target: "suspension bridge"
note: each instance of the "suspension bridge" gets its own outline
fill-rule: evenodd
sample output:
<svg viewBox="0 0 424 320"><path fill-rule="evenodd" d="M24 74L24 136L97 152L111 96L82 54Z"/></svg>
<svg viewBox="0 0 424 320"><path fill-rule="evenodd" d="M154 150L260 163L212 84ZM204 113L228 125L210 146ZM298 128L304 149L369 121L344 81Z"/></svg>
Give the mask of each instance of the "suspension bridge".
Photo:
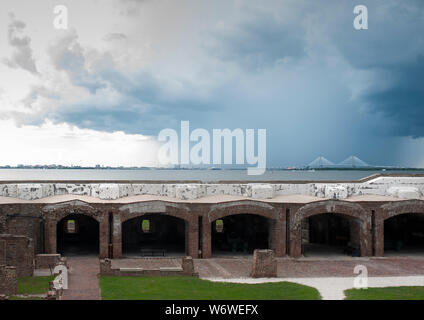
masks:
<svg viewBox="0 0 424 320"><path fill-rule="evenodd" d="M371 167L371 165L367 164L367 163L356 156L352 155L353 156L350 156L344 160L336 164L322 156L320 156L315 159L306 166L309 168L362 168Z"/></svg>

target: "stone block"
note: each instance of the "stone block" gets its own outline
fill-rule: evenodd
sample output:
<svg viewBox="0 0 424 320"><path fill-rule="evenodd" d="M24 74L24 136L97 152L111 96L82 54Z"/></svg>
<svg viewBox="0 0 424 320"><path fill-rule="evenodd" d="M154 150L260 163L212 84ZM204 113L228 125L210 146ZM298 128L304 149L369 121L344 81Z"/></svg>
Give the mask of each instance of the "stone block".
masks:
<svg viewBox="0 0 424 320"><path fill-rule="evenodd" d="M325 196L326 198L335 199L346 199L348 196L348 191L346 187L341 185L327 185L325 188Z"/></svg>
<svg viewBox="0 0 424 320"><path fill-rule="evenodd" d="M392 186L394 187L390 187L387 191L388 195L389 195L403 199L419 199L421 196L421 194L417 187L399 186Z"/></svg>
<svg viewBox="0 0 424 320"><path fill-rule="evenodd" d="M193 200L198 198L199 190L198 186L194 185L177 185L175 189L176 191L176 198L180 200Z"/></svg>
<svg viewBox="0 0 424 320"><path fill-rule="evenodd" d="M277 277L277 262L275 258L273 250L264 250L256 249L254 252L252 270L250 276L254 278L264 278Z"/></svg>
<svg viewBox="0 0 424 320"><path fill-rule="evenodd" d="M101 184L99 187L99 198L103 200L113 200L118 199L120 195L119 192L119 185L117 184Z"/></svg>
<svg viewBox="0 0 424 320"><path fill-rule="evenodd" d="M274 189L272 185L264 184L252 184L251 189L252 193L251 197L255 199L270 199L274 197Z"/></svg>
<svg viewBox="0 0 424 320"><path fill-rule="evenodd" d="M133 188L131 184L120 184L118 185L119 189L119 197L121 198L125 197L132 196L134 195Z"/></svg>
<svg viewBox="0 0 424 320"><path fill-rule="evenodd" d="M17 293L17 271L15 267L2 265L1 267L0 265L0 294L7 295L16 295Z"/></svg>
<svg viewBox="0 0 424 320"><path fill-rule="evenodd" d="M42 196L43 198L46 197L54 196L55 194L54 185L52 184L43 184L41 185L42 189Z"/></svg>
<svg viewBox="0 0 424 320"><path fill-rule="evenodd" d="M0 195L6 197L18 198L17 188L17 184L3 184L0 188Z"/></svg>
<svg viewBox="0 0 424 320"><path fill-rule="evenodd" d="M43 196L43 189L41 185L42 184L19 184L17 188L17 190L18 198L24 200L30 200L41 199Z"/></svg>
<svg viewBox="0 0 424 320"><path fill-rule="evenodd" d="M193 259L191 256L187 256L187 257L182 258L182 269L183 273L189 275L193 275L194 273L194 266Z"/></svg>
<svg viewBox="0 0 424 320"><path fill-rule="evenodd" d="M113 271L112 269L111 260L107 258L105 259L100 260L100 275L105 276L111 276L115 275L114 269ZM118 271L119 273L119 270Z"/></svg>

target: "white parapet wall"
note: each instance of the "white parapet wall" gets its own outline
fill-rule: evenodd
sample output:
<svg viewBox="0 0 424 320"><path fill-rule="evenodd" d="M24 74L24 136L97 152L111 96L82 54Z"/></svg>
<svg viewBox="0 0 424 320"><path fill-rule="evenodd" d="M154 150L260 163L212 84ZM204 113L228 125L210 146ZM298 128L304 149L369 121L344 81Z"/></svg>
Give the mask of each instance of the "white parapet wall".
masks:
<svg viewBox="0 0 424 320"><path fill-rule="evenodd" d="M49 183L45 182L35 183L0 183L0 196L4 197L17 198L23 200L34 200L49 197L69 194L83 196L88 196L104 200L111 200L140 195L162 196L185 201L193 200L208 196L225 195L250 198L259 200L272 199L279 196L298 195L303 195L326 199L347 199L353 196L370 195L387 196L400 199L422 199L424 192L424 177L394 176L382 176L362 182L338 182L326 183L320 182L276 183L271 181L267 183L242 182L238 183L160 183L156 182L152 183L115 183L111 182L105 183L79 183L73 182Z"/></svg>
<svg viewBox="0 0 424 320"><path fill-rule="evenodd" d="M119 185L117 184L103 184L99 185L99 198L103 200L114 200L120 198Z"/></svg>
<svg viewBox="0 0 424 320"><path fill-rule="evenodd" d="M387 192L389 195L402 199L420 199L421 195L421 193L417 187L405 186L393 186L388 189Z"/></svg>
<svg viewBox="0 0 424 320"><path fill-rule="evenodd" d="M327 198L340 199L344 199L348 197L348 190L346 186L340 185L325 185L324 192L324 197Z"/></svg>
<svg viewBox="0 0 424 320"><path fill-rule="evenodd" d="M175 197L180 200L193 200L199 198L199 191L200 187L197 185L193 185L187 184L185 185L179 185L175 186Z"/></svg>
<svg viewBox="0 0 424 320"><path fill-rule="evenodd" d="M274 196L274 189L273 185L269 184L253 184L250 186L252 191L250 196L254 199L272 199Z"/></svg>
<svg viewBox="0 0 424 320"><path fill-rule="evenodd" d="M20 184L18 185L17 186L17 196L19 199L26 200L39 199L43 197L43 189L41 184Z"/></svg>

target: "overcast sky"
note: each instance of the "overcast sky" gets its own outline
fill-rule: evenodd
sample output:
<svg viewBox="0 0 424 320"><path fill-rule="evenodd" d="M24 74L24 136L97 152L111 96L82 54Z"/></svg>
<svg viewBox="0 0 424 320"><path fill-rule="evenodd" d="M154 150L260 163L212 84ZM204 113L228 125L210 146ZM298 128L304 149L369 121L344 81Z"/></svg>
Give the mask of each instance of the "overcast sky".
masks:
<svg viewBox="0 0 424 320"><path fill-rule="evenodd" d="M0 165L14 164L155 165L158 144L154 141L161 128L179 128L180 120L189 120L191 128L267 129L267 150L268 166L306 165L320 154L337 163L353 154L373 165L424 166L424 0L321 0L275 0L255 1L229 0L76 0L61 1L1 0L0 7ZM369 30L353 29L354 6L359 4L368 6ZM69 30L55 30L53 9L58 3L68 7Z"/></svg>

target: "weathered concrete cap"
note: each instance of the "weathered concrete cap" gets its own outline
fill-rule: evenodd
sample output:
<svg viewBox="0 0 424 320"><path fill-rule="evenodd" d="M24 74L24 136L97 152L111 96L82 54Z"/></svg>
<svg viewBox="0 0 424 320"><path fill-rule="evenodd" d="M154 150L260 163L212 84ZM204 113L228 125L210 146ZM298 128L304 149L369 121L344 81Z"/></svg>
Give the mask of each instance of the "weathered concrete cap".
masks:
<svg viewBox="0 0 424 320"><path fill-rule="evenodd" d="M120 271L125 272L133 272L142 271L145 269L141 268L125 268L123 267L119 269Z"/></svg>
<svg viewBox="0 0 424 320"><path fill-rule="evenodd" d="M116 184L101 184L99 187L99 198L103 200L114 200L119 198L119 186Z"/></svg>
<svg viewBox="0 0 424 320"><path fill-rule="evenodd" d="M199 187L196 185L191 185L188 184L184 185L177 185L175 188L176 194L176 198L182 200L193 200L198 198L199 196Z"/></svg>
<svg viewBox="0 0 424 320"><path fill-rule="evenodd" d="M421 196L421 192L416 187L402 186L393 186L388 189L387 192L389 195L403 199L419 199Z"/></svg>
<svg viewBox="0 0 424 320"><path fill-rule="evenodd" d="M274 196L274 189L272 185L268 184L252 184L251 186L252 194L252 198L257 199L272 199Z"/></svg>
<svg viewBox="0 0 424 320"><path fill-rule="evenodd" d="M346 187L339 185L326 185L325 188L325 196L326 198L339 199L344 199L348 197L348 192Z"/></svg>
<svg viewBox="0 0 424 320"><path fill-rule="evenodd" d="M41 184L19 184L17 187L17 194L19 199L26 200L30 200L39 199L43 198L43 190Z"/></svg>
<svg viewBox="0 0 424 320"><path fill-rule="evenodd" d="M160 267L160 269L159 267L160 271L182 271L184 270L180 267Z"/></svg>

